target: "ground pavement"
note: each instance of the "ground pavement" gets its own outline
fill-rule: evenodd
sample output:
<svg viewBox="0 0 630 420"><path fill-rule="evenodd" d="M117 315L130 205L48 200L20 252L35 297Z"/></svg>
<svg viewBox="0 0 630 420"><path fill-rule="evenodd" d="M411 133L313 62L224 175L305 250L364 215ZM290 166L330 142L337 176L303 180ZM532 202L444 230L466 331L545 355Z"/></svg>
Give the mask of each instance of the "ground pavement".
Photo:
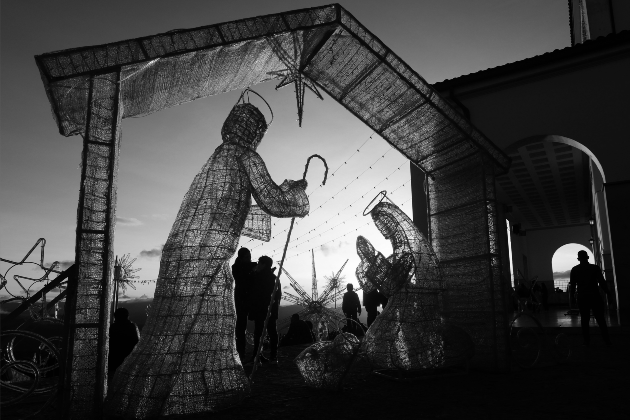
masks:
<svg viewBox="0 0 630 420"><path fill-rule="evenodd" d="M320 420L413 419L512 419L516 420L571 419L630 419L630 332L619 330L612 332L613 346L609 348L603 344L600 336L594 334L590 348L582 347L578 328L567 335L574 351L568 363L556 364L547 356L537 368L526 370L516 367L507 372L495 373L473 370L464 375L425 378L410 382L397 382L373 374L367 362L360 360L354 365L344 384L344 391L324 391L306 387L293 360L305 346L281 347L279 353L279 366L263 366L256 373L251 395L241 405L213 414L170 418L231 420L280 419ZM23 406L2 408L3 420L22 419L26 412ZM43 418L51 418L52 407Z"/></svg>

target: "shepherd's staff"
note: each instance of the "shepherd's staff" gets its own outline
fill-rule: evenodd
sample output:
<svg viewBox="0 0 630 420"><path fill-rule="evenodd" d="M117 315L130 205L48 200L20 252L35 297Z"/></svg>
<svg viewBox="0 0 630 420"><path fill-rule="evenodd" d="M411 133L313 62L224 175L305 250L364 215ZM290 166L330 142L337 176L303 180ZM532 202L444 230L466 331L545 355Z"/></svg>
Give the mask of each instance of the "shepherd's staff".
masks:
<svg viewBox="0 0 630 420"><path fill-rule="evenodd" d="M259 345L257 349L253 367L249 378L250 384L253 380L253 377L257 369L258 362L262 352L264 338L265 338L267 327L270 317L272 308L275 302L275 296L278 289L280 276L282 272L283 266L295 219L293 216L291 222L279 267L278 273L272 294L265 321L263 326L263 330L259 341ZM325 185L327 179L328 167L325 159L319 155L315 154L308 158L305 168L302 180L305 180L311 158L317 157L324 163L325 171L324 179L321 185Z"/></svg>

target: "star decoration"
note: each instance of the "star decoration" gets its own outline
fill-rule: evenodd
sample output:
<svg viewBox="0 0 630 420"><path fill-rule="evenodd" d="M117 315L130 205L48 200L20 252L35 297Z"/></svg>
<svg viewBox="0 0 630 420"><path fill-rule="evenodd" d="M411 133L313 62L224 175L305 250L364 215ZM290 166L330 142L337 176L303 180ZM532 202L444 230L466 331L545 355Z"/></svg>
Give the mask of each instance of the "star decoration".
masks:
<svg viewBox="0 0 630 420"><path fill-rule="evenodd" d="M281 78L281 80L275 88L277 90L287 86L292 83L294 84L298 113L298 121L300 128L302 123L303 118L304 100L306 88L313 92L321 101L323 98L313 81L303 74L300 70L300 55L297 50L298 42L294 33L293 51L292 55L284 49L280 43L273 37L267 38L276 54L287 68L277 71L272 71L267 73L277 78Z"/></svg>
<svg viewBox="0 0 630 420"><path fill-rule="evenodd" d="M327 339L328 333L328 325L335 326L346 317L342 314L325 306L336 301L342 297L344 291L338 291L336 287L337 282L330 282L322 294L318 298L316 273L315 266L314 255L312 252L312 294L310 296L283 267L282 271L290 281L290 285L298 296L283 291L282 298L290 302L305 308L298 312L301 319L311 319L314 325L317 329L316 336L319 341ZM278 330L281 330L290 324L290 316L278 322ZM339 278L348 261L346 261L334 277Z"/></svg>

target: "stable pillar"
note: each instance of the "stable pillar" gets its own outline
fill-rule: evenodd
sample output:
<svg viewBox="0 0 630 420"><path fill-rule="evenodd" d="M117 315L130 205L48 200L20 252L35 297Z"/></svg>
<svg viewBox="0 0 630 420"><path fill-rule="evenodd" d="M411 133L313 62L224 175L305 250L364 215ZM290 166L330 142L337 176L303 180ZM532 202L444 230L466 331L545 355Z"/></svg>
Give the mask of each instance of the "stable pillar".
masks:
<svg viewBox="0 0 630 420"><path fill-rule="evenodd" d="M428 174L429 198L429 214L431 243L439 259L440 268L447 285L444 313L449 322L461 327L470 334L475 345L475 355L471 361L472 366L485 369L504 370L509 367L508 346L508 313L511 309L506 301L506 280L502 274L501 245L495 190L495 168L490 158L481 151L464 159L459 159Z"/></svg>
<svg viewBox="0 0 630 420"><path fill-rule="evenodd" d="M110 320L110 309L112 297L111 282L113 270L113 248L115 221L116 187L116 177L119 149L121 116L119 72L92 76L87 79L87 107L86 124L83 136L83 144L80 193L77 220L75 258L78 278L77 286L68 292L65 320L65 343L62 356L61 400L60 409L62 419L93 419L101 417L103 401L107 391L108 332Z"/></svg>

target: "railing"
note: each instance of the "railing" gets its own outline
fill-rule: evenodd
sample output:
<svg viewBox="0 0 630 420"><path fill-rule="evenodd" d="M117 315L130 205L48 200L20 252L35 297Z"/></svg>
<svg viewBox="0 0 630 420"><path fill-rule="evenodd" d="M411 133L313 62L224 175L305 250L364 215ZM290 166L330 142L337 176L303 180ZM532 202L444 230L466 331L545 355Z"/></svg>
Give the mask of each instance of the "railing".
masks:
<svg viewBox="0 0 630 420"><path fill-rule="evenodd" d="M525 301L519 303L519 311L511 320L509 326L509 348L511 357L515 364L526 369L535 367L541 360L544 349L548 350L556 363L562 363L568 361L572 354L572 350L567 336L563 333L558 333L551 341L547 334L547 332L533 312L528 311L527 307L535 307L531 292Z"/></svg>

